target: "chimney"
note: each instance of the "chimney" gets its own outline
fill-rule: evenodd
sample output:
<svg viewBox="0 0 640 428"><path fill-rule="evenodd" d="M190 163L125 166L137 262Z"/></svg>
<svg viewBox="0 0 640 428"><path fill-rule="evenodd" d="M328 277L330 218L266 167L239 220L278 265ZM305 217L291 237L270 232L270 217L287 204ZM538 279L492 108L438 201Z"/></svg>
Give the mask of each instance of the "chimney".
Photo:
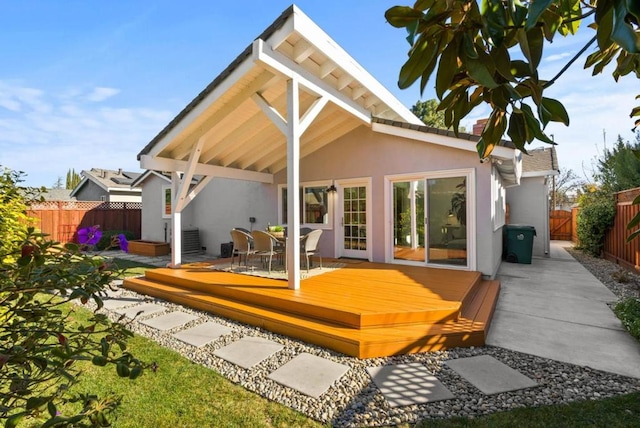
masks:
<svg viewBox="0 0 640 428"><path fill-rule="evenodd" d="M478 119L474 125L473 126L473 135L478 135L478 136L482 134L482 131L488 119L486 118L482 119Z"/></svg>

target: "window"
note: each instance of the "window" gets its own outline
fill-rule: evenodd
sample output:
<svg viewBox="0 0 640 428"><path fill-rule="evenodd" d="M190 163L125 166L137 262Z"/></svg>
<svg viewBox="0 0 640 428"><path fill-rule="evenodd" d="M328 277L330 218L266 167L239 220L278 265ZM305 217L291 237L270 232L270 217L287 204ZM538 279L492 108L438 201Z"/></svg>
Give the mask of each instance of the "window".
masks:
<svg viewBox="0 0 640 428"><path fill-rule="evenodd" d="M313 184L303 185L300 190L300 208L301 224L312 225L330 225L329 204L329 194L327 191L328 183L311 183ZM280 224L288 224L287 213L287 206L288 202L287 193L287 187L281 185L279 194L280 204Z"/></svg>
<svg viewBox="0 0 640 428"><path fill-rule="evenodd" d="M171 186L162 186L162 218L170 218L172 209L172 201Z"/></svg>

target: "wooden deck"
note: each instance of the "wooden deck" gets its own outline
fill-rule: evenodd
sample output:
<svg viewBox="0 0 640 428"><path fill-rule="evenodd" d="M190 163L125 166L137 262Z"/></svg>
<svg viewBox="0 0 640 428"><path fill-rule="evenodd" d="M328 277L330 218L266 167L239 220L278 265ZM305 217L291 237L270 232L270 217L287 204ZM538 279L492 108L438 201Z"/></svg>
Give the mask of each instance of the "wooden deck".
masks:
<svg viewBox="0 0 640 428"><path fill-rule="evenodd" d="M253 325L281 334L326 347L355 357L366 358L437 350L460 346L483 346L498 295L499 282L482 280L481 273L354 261L348 261L345 267L303 280L299 290L288 290L286 281L270 279L187 266L180 269L159 268L147 271L145 277L125 279L124 287L135 291Z"/></svg>

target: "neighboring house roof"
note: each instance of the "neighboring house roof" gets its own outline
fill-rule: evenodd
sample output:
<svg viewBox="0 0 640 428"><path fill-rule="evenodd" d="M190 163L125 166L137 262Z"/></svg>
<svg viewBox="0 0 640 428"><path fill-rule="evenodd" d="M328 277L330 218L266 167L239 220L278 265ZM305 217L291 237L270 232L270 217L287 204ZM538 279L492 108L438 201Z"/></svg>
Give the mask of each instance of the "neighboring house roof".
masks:
<svg viewBox="0 0 640 428"><path fill-rule="evenodd" d="M38 195L42 197L47 201L66 201L75 200L75 198L71 196L72 189L54 188L47 188L45 192L42 192Z"/></svg>
<svg viewBox="0 0 640 428"><path fill-rule="evenodd" d="M92 182L97 185L108 193L115 191L135 193L141 193L141 189L138 187L132 187L133 182L141 175L141 173L124 171L122 169L116 170L118 171L97 168L93 168L90 170L84 170L81 172L82 178L81 182L75 187L71 193L71 196L75 196L87 183Z"/></svg>
<svg viewBox="0 0 640 428"><path fill-rule="evenodd" d="M557 153L554 146L544 147L528 150L528 154L523 154L522 159L522 177L534 177L558 175L559 171Z"/></svg>
<svg viewBox="0 0 640 428"><path fill-rule="evenodd" d="M147 170L138 176L132 183L132 187L140 187L144 181L150 177L155 176L160 178L169 183L171 183L171 173L167 172L163 172L151 170ZM197 184L201 177L194 177L191 182L192 185Z"/></svg>

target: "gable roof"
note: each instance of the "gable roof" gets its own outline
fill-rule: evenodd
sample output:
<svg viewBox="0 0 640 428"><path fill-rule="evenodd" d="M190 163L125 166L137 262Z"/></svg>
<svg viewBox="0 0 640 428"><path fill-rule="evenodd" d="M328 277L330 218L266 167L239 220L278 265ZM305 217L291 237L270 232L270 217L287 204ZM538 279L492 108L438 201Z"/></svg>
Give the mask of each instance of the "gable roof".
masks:
<svg viewBox="0 0 640 428"><path fill-rule="evenodd" d="M118 171L97 168L93 168L90 170L83 170L81 174L83 178L77 186L72 191L70 196L75 196L81 188L83 188L89 181L94 183L107 192L118 191L122 192L141 193L141 189L138 187L132 187L133 183L142 173L123 171L122 169L116 170Z"/></svg>
<svg viewBox="0 0 640 428"><path fill-rule="evenodd" d="M287 114L290 85L300 89L296 100L300 113L300 127L306 130L299 135L299 158L304 158L363 124L378 132L391 133L386 125L411 129L418 132L406 137L470 151L477 151L470 136L459 138L448 134L441 138L443 131L428 127L363 68L296 6L292 4L162 130L137 155L143 169L161 171L188 171L195 175L244 179L272 183L274 174L287 168ZM492 155L507 161L501 170L515 183L519 180L517 150L499 146Z"/></svg>
<svg viewBox="0 0 640 428"><path fill-rule="evenodd" d="M559 175L558 157L554 146L544 147L528 150L528 154L523 154L522 159L522 163L523 177L533 177L540 176Z"/></svg>
<svg viewBox="0 0 640 428"><path fill-rule="evenodd" d="M196 142L203 141L198 163L202 164L271 175L286 167L286 137L274 123L272 117L287 118L287 81L294 79L300 83L299 101L303 119L304 113L314 109L320 113L302 136L300 142L301 158L307 155L363 124L370 125L372 116L418 124L420 120L362 67L296 6L292 4L162 130L138 155L143 169L178 170L182 164L170 163L149 165L144 162L151 158L186 162Z"/></svg>
<svg viewBox="0 0 640 428"><path fill-rule="evenodd" d="M54 188L48 188L44 191L39 193L38 197L39 196L43 197L45 201L66 201L75 200L75 198L71 196L72 189Z"/></svg>

